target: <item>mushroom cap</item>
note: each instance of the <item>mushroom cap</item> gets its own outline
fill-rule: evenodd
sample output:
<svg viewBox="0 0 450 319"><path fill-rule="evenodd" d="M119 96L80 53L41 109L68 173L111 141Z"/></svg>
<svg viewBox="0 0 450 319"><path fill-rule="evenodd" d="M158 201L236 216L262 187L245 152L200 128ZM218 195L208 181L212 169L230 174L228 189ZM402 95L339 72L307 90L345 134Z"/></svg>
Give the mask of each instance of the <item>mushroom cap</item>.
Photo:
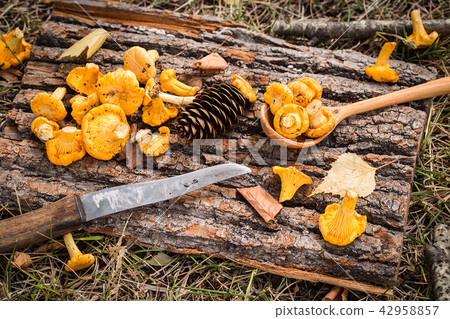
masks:
<svg viewBox="0 0 450 319"><path fill-rule="evenodd" d="M292 104L294 100L294 96L292 92L289 87L285 84L280 83L276 81L266 88L266 91L263 96L264 100L270 106L270 110L274 116L282 106L288 104Z"/></svg>
<svg viewBox="0 0 450 319"><path fill-rule="evenodd" d="M91 254L80 254L71 259L67 262L67 266L65 266L65 270L68 271L76 271L90 267L95 261L95 257Z"/></svg>
<svg viewBox="0 0 450 319"><path fill-rule="evenodd" d="M171 92L179 96L194 96L200 89L200 87L187 85L176 79L176 71L173 69L166 69L160 73L160 85L164 91Z"/></svg>
<svg viewBox="0 0 450 319"><path fill-rule="evenodd" d="M62 120L67 116L67 112L64 105L62 101L48 93L42 92L32 99L30 103L32 112L37 116L41 116L45 117L50 120L57 122Z"/></svg>
<svg viewBox="0 0 450 319"><path fill-rule="evenodd" d="M127 122L125 112L118 106L111 104L103 104L92 109L83 117L82 124L82 133L83 139L87 153L93 157L100 160L108 160L112 158L121 151L121 149L126 143L129 137L130 127Z"/></svg>
<svg viewBox="0 0 450 319"><path fill-rule="evenodd" d="M147 156L153 156L155 157L163 154L167 151L169 147L169 143L170 131L168 127L164 126L159 128L159 135L152 135L150 130L140 130L136 135L136 140L138 143L142 152Z"/></svg>
<svg viewBox="0 0 450 319"><path fill-rule="evenodd" d="M301 78L295 81L287 83L289 88L290 88L294 95L294 103L298 104L305 107L314 99L320 99L322 95L322 88L319 83L315 80L306 76L305 78Z"/></svg>
<svg viewBox="0 0 450 319"><path fill-rule="evenodd" d="M251 85L241 76L237 74L234 74L231 79L234 86L238 88L238 89L244 96L244 97L248 99L250 103L253 103L257 100L256 95Z"/></svg>
<svg viewBox="0 0 450 319"><path fill-rule="evenodd" d="M137 111L143 101L144 93L144 89L139 87L139 83L134 73L128 70L118 69L116 71L107 73L104 77L98 80L98 93L101 103L106 104L113 104L121 107L124 111L126 115L130 115Z"/></svg>
<svg viewBox="0 0 450 319"><path fill-rule="evenodd" d="M87 63L85 67L77 67L70 71L66 79L68 86L75 91L82 94L89 95L97 91L97 86L96 86L98 79L102 78L104 74L100 73L98 65L91 63Z"/></svg>
<svg viewBox="0 0 450 319"><path fill-rule="evenodd" d="M88 96L78 95L74 96L70 101L72 108L71 114L74 120L80 125L82 124L82 120L85 114L91 110L91 109L100 105L100 101L96 92L94 92Z"/></svg>
<svg viewBox="0 0 450 319"><path fill-rule="evenodd" d="M309 128L303 134L311 138L317 138L322 136L334 128L335 124L335 118L332 112L327 109L322 107L322 102L319 100L314 100L310 103L309 103L306 109L308 113L309 119Z"/></svg>
<svg viewBox="0 0 450 319"><path fill-rule="evenodd" d="M274 122L273 120L275 131L281 135L287 138L295 138L299 136L307 130L309 126L309 119L307 111L302 107L296 104L288 104L281 107L277 112L274 117Z"/></svg>
<svg viewBox="0 0 450 319"><path fill-rule="evenodd" d="M34 134L43 142L45 142L55 137L55 133L59 130L59 125L55 122L47 119L47 118L41 116L34 119L31 125L31 129Z"/></svg>
<svg viewBox="0 0 450 319"><path fill-rule="evenodd" d="M365 231L367 221L367 217L360 215L355 211L355 207L358 195L355 191L348 190L341 204L334 203L326 207L325 213L320 215L319 220L319 228L325 240L332 244L340 246L344 246L351 243Z"/></svg>
<svg viewBox="0 0 450 319"><path fill-rule="evenodd" d="M155 78L156 74L155 62L158 60L159 56L158 52L156 50L152 50L148 51L143 48L138 46L134 46L127 50L124 55L124 69L133 72L136 76L137 80L141 83L146 83L149 78Z"/></svg>
<svg viewBox="0 0 450 319"><path fill-rule="evenodd" d="M311 178L310 178L295 167L291 166L286 168L278 166L274 166L272 169L274 173L280 176L281 181L282 185L280 193L279 201L280 203L284 201L292 199L299 187L305 184L311 184L312 182Z"/></svg>
<svg viewBox="0 0 450 319"><path fill-rule="evenodd" d="M152 126L160 126L171 118L175 118L178 114L178 107L172 106L166 107L163 102L161 98L157 98L150 101L148 105L145 105L142 109L143 113L142 114L142 118L143 122Z"/></svg>
<svg viewBox="0 0 450 319"><path fill-rule="evenodd" d="M56 165L61 165L66 166L74 162L83 158L86 153L83 143L80 130L77 130L76 127L68 126L56 132L54 139L48 140L46 144L47 155L50 162Z"/></svg>
<svg viewBox="0 0 450 319"><path fill-rule="evenodd" d="M4 70L8 69L12 66L18 66L22 62L29 59L31 51L31 45L26 42L23 33L18 27L2 37L8 45L7 47L4 42L0 40L0 68ZM14 54L10 51L13 50Z"/></svg>

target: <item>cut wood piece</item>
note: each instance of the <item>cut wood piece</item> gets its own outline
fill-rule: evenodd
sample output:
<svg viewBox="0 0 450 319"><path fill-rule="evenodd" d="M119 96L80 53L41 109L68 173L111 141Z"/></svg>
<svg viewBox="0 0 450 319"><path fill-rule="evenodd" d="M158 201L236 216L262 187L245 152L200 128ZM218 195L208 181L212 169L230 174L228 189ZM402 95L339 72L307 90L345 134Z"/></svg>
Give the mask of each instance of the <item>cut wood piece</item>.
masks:
<svg viewBox="0 0 450 319"><path fill-rule="evenodd" d="M11 211L18 210L17 196L24 212L44 206L68 195L83 194L118 185L164 178L229 161L247 164L252 168L252 176L234 178L181 197L174 204L163 202L94 221L84 227L89 231L121 236L123 231L126 238L184 253L202 253L223 257L284 276L328 283L344 287L381 294L386 290L366 283L354 283L349 276L361 282L368 281L382 285L392 285L396 282L414 168L429 101L419 101L354 116L343 121L332 135L312 150L284 150L267 140L257 120L266 86L273 81L287 82L302 76L311 76L324 86L324 101L332 106L364 99L428 81L436 77L435 70L398 61L391 62L403 75L399 84L389 85L369 81L364 73L365 66L373 64L375 59L349 50L335 51L291 45L284 41L231 26L223 27L218 23L214 30L206 28L202 31L194 21L191 37L168 28L164 30L139 26L114 34L89 61L99 64L102 73L122 66L123 50L135 45L158 50L157 74L164 68L175 68L177 72L201 77L204 88L216 82L230 82L231 75L238 72L246 77L257 93L258 101L248 109L235 127L217 140L218 145L200 145L200 157L193 157L197 147L173 133L170 152L153 159L146 158L136 169L127 168L125 160L99 161L88 156L66 167L52 165L46 158L45 147L27 128L32 117L28 102L40 91L53 91L56 86L65 85L65 78L70 70L81 65L54 60L63 50L95 28L81 21L61 15L44 23L24 77L22 88L15 98L0 140L0 202ZM403 155L409 158L377 171L375 192L358 202L358 211L368 217L367 231L350 245L341 247L325 243L318 229L317 221L326 206L339 200L329 194L306 197L325 175L331 164L338 156L349 151L356 153L375 167ZM297 194L276 217L286 235L285 241L275 225L266 224L246 202L236 197L236 189L260 185L273 196L278 196L279 180L271 173L271 165L301 165L303 171L313 178L313 183ZM208 54L231 35L231 39L216 51L230 64L223 73L204 77L191 67L195 60ZM125 29L125 25L98 20L99 25L109 30ZM139 111L128 118L129 123L143 129ZM191 17L173 15L173 19L185 22L184 28L189 29ZM104 6L95 2L88 2L91 13ZM57 0L57 12L71 13ZM130 12L139 16L132 7L125 6L126 15L131 18ZM167 125L172 129L174 124L171 120ZM113 10L120 10L121 6L114 6Z"/></svg>

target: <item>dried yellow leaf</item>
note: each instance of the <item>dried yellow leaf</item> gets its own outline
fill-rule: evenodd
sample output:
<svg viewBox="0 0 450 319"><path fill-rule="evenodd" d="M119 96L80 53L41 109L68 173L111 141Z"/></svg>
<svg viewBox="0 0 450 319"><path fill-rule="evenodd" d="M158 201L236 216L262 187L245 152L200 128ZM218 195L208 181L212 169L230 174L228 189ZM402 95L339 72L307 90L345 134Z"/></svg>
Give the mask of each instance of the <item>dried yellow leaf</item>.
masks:
<svg viewBox="0 0 450 319"><path fill-rule="evenodd" d="M58 60L65 58L69 60L83 59L87 59L91 57L103 44L107 37L108 33L106 30L99 28L93 31L78 41L62 53Z"/></svg>

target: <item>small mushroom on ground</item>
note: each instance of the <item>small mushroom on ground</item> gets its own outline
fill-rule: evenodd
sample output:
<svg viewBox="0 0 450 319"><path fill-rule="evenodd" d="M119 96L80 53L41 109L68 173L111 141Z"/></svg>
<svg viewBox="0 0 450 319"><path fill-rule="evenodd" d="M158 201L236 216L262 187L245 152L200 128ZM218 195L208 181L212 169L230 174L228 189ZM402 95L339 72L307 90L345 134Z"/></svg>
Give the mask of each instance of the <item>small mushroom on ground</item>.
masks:
<svg viewBox="0 0 450 319"><path fill-rule="evenodd" d="M294 100L294 96L292 92L286 84L275 82L266 88L266 91L263 96L264 100L270 107L270 110L274 116L282 106L288 104L292 104Z"/></svg>
<svg viewBox="0 0 450 319"><path fill-rule="evenodd" d="M68 126L56 132L54 139L48 140L46 144L47 155L50 162L56 165L61 165L66 166L70 164L83 158L86 153L82 138L81 133L77 128L72 126Z"/></svg>
<svg viewBox="0 0 450 319"><path fill-rule="evenodd" d="M193 67L197 67L207 72L212 72L221 71L227 68L228 64L218 53L214 52L194 62Z"/></svg>
<svg viewBox="0 0 450 319"><path fill-rule="evenodd" d="M100 73L98 65L91 63L87 63L85 67L78 67L69 72L66 81L69 87L75 91L82 94L89 95L97 91L97 81L104 76Z"/></svg>
<svg viewBox="0 0 450 319"><path fill-rule="evenodd" d="M130 126L128 125L125 113L121 107L111 104L103 104L92 109L83 117L82 124L82 133L83 139L87 153L93 157L100 160L108 160L112 158L121 151L121 149L126 143L129 137L130 130Z"/></svg>
<svg viewBox="0 0 450 319"><path fill-rule="evenodd" d="M171 118L175 118L178 114L178 108L173 106L167 107L165 106L161 97L157 86L153 79L149 79L146 85L145 91L144 106L142 109L142 118L143 122L152 126L160 126Z"/></svg>
<svg viewBox="0 0 450 319"><path fill-rule="evenodd" d="M5 42L0 39L0 68L4 70L8 69L12 66L17 66L19 65L30 57L31 45L26 42L23 33L18 27L9 33L3 36Z"/></svg>
<svg viewBox="0 0 450 319"><path fill-rule="evenodd" d="M90 267L95 261L95 257L91 254L84 254L78 249L71 233L63 235L64 242L69 254L70 258L65 267L65 271L76 271L84 269Z"/></svg>
<svg viewBox="0 0 450 319"><path fill-rule="evenodd" d="M159 58L159 53L155 50L147 50L143 48L138 46L134 46L126 51L124 55L124 69L132 71L135 74L138 81L143 84L147 82L149 78L155 78L156 74L156 70L155 63Z"/></svg>
<svg viewBox="0 0 450 319"><path fill-rule="evenodd" d="M279 200L280 203L284 201L292 199L299 187L305 184L311 184L312 180L309 177L293 166L286 168L278 166L274 166L272 169L274 173L280 176L281 182L281 190Z"/></svg>
<svg viewBox="0 0 450 319"><path fill-rule="evenodd" d="M295 81L288 83L288 86L293 93L294 97L293 103L306 107L312 100L316 99L320 99L322 95L322 88L320 84L315 80L309 77L304 77L306 78L301 78Z"/></svg>
<svg viewBox="0 0 450 319"><path fill-rule="evenodd" d="M400 73L389 68L389 58L393 51L396 46L396 42L389 42L384 44L380 52L377 60L374 66L367 67L365 71L367 75L373 79L378 82L389 82L394 83L398 81L398 74Z"/></svg>
<svg viewBox="0 0 450 319"><path fill-rule="evenodd" d="M331 111L327 109L322 107L322 102L319 100L313 100L306 108L309 118L309 128L303 134L311 138L317 138L322 136L334 128L335 124L335 118Z"/></svg>
<svg viewBox="0 0 450 319"><path fill-rule="evenodd" d="M71 114L74 120L80 125L81 125L84 115L88 113L91 109L100 105L100 101L96 91L88 96L78 95L74 96L70 101L72 108Z"/></svg>
<svg viewBox="0 0 450 319"><path fill-rule="evenodd" d="M239 90L250 103L253 103L257 100L256 95L251 85L241 76L237 74L234 74L231 79L232 80L232 84Z"/></svg>
<svg viewBox="0 0 450 319"><path fill-rule="evenodd" d="M344 246L351 243L365 231L367 221L367 217L358 214L355 210L356 203L358 198L358 193L352 190L348 190L345 195L340 205L336 203L327 206L324 214L321 214L319 218L319 228L324 239L329 243L340 246Z"/></svg>
<svg viewBox="0 0 450 319"><path fill-rule="evenodd" d="M40 116L33 120L31 127L32 132L44 143L54 138L55 137L55 133L59 130L59 125L55 122L47 119L47 118Z"/></svg>
<svg viewBox="0 0 450 319"><path fill-rule="evenodd" d="M413 26L413 32L411 35L407 36L407 40L414 42L416 48L424 48L428 47L434 43L439 36L436 30L429 34L426 31L423 26L420 14L420 10L412 10L411 15Z"/></svg>
<svg viewBox="0 0 450 319"><path fill-rule="evenodd" d="M167 151L169 147L169 143L170 131L168 127L164 126L159 128L159 135L151 134L151 131L147 129L143 130L139 130L136 135L135 138L138 143L141 150L146 156L151 156L155 157L163 154Z"/></svg>
<svg viewBox="0 0 450 319"><path fill-rule="evenodd" d="M162 71L160 75L160 84L163 90L174 93L179 96L194 96L200 89L200 87L187 85L176 79L176 71L173 69L167 69Z"/></svg>
<svg viewBox="0 0 450 319"><path fill-rule="evenodd" d="M140 87L135 74L129 70L117 69L116 71L107 73L103 78L99 79L98 84L98 94L102 104L113 104L122 108L126 115L130 115L137 111L142 104L145 90Z"/></svg>
<svg viewBox="0 0 450 319"><path fill-rule="evenodd" d="M32 99L30 104L32 112L37 116L41 116L45 117L50 120L57 122L65 118L67 114L67 112L63 103L62 100L66 92L66 87L59 87L51 94L44 92L42 92Z"/></svg>
<svg viewBox="0 0 450 319"><path fill-rule="evenodd" d="M302 107L296 104L287 104L280 108L275 115L273 123L276 132L283 136L287 138L295 138L301 135L308 129L309 125L309 119L307 111Z"/></svg>

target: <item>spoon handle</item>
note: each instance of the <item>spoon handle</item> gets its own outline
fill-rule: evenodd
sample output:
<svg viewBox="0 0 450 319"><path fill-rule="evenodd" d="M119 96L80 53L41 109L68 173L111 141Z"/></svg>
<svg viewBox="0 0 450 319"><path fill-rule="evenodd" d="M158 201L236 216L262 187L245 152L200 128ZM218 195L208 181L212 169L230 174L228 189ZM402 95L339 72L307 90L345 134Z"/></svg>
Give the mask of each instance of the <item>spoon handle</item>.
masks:
<svg viewBox="0 0 450 319"><path fill-rule="evenodd" d="M397 104L402 103L448 94L450 93L450 77L447 77L408 88L384 95L379 96L369 99L346 105L338 109L340 111L336 116L336 124L348 117L357 114L362 113Z"/></svg>

